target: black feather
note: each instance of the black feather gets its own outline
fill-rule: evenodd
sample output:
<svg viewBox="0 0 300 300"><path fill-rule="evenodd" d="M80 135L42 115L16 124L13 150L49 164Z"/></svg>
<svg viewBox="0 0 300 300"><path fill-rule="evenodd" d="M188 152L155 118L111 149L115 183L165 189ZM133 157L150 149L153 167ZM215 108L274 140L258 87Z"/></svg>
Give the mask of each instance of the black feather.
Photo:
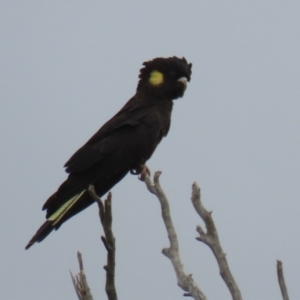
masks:
<svg viewBox="0 0 300 300"><path fill-rule="evenodd" d="M141 166L150 158L162 138L166 136L170 127L173 100L183 96L185 85L177 79L184 77L190 82L192 64L187 63L186 58L169 57L171 58L157 58L144 63L144 67L140 71L139 80L136 93L117 114L102 126L65 164L66 170L69 175L54 194L50 196L43 206L43 210L47 210L46 216L48 220L42 225L26 247L27 250L33 243L42 241L53 229L58 229L64 222L90 205L94 202L87 191L89 185L94 185L97 194L101 197L106 193L131 170L141 170ZM149 76L153 70L163 73L163 82L155 86L149 82Z"/></svg>

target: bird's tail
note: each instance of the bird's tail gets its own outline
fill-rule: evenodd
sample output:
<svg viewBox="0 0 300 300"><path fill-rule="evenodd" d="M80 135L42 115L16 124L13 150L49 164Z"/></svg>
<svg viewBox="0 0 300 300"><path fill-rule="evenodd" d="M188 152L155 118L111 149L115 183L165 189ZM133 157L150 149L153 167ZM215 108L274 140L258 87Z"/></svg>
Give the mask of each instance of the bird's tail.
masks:
<svg viewBox="0 0 300 300"><path fill-rule="evenodd" d="M29 242L25 248L26 250L30 248L35 242L41 242L44 238L48 236L55 227L52 226L52 222L47 220L38 230L36 233Z"/></svg>
<svg viewBox="0 0 300 300"><path fill-rule="evenodd" d="M30 248L35 242L40 242L48 236L54 229L58 229L61 224L66 220L78 212L73 213L74 209L72 209L79 200L86 190L83 190L82 192L76 195L70 199L65 203L50 216L49 217L45 223L40 227L36 233L29 242L25 248L26 250Z"/></svg>

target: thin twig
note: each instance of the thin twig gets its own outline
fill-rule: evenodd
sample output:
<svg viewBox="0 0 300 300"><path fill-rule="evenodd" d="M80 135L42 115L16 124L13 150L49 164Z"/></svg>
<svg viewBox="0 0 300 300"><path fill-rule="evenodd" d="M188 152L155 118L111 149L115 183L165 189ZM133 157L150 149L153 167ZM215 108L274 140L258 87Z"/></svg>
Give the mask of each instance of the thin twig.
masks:
<svg viewBox="0 0 300 300"><path fill-rule="evenodd" d="M84 271L82 257L80 252L78 252L77 255L79 264L79 268L80 270L78 274L74 276L73 275L70 271L70 273L75 290L79 300L93 300L92 293L91 295L90 289L88 285Z"/></svg>
<svg viewBox="0 0 300 300"><path fill-rule="evenodd" d="M277 260L277 275L280 288L283 300L289 300L289 298L287 288L286 286L284 277L283 272L283 265L281 261Z"/></svg>
<svg viewBox="0 0 300 300"><path fill-rule="evenodd" d="M107 265L103 266L106 272L106 284L105 289L109 300L116 300L118 299L116 290L115 285L115 240L112 229L112 205L111 207L112 199L112 194L108 193L107 199L105 200L103 205L102 200L98 197L95 191L94 186L89 186L89 192L92 198L98 203L99 209L99 215L101 223L103 227L104 233L105 236L102 236L101 239L107 251Z"/></svg>
<svg viewBox="0 0 300 300"><path fill-rule="evenodd" d="M179 246L176 232L171 218L169 204L167 199L159 183L159 178L162 172L156 172L154 175L154 185L149 176L145 176L145 182L148 189L151 193L155 194L159 201L160 201L162 216L168 235L170 243L170 247L162 249L162 253L170 259L172 263L177 277L178 284L186 293L183 295L192 297L197 300L206 300L206 297L194 281L191 275L186 274L184 270L183 265L180 258L179 251Z"/></svg>
<svg viewBox="0 0 300 300"><path fill-rule="evenodd" d="M195 182L192 187L192 195L191 199L195 209L204 222L206 227L206 232L198 225L196 229L200 236L196 238L199 242L200 241L209 246L213 253L216 259L219 266L220 274L228 288L231 294L233 300L243 300L239 289L230 270L225 254L221 246L216 227L212 218L212 212L206 210L201 201L200 189Z"/></svg>

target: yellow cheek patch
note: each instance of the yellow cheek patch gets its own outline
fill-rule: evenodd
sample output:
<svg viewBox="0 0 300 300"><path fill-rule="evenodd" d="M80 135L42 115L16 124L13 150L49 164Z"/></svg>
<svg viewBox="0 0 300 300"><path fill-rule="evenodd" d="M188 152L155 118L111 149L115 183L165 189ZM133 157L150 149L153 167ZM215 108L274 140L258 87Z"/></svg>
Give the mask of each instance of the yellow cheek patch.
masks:
<svg viewBox="0 0 300 300"><path fill-rule="evenodd" d="M152 71L150 75L149 81L150 83L151 84L155 86L160 85L162 82L163 84L164 79L163 74L161 72L157 71Z"/></svg>

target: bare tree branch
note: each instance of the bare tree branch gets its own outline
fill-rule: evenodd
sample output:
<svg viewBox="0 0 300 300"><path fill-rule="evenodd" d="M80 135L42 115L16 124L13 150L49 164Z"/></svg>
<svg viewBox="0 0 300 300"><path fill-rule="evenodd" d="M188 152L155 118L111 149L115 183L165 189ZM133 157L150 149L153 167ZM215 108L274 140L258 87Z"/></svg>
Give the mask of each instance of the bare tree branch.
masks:
<svg viewBox="0 0 300 300"><path fill-rule="evenodd" d="M78 274L74 276L72 276L74 275L70 272L73 284L77 295L79 300L93 300L92 293L91 295L90 289L88 285L84 271L82 257L80 252L77 252L77 255L79 264L79 268L80 270Z"/></svg>
<svg viewBox="0 0 300 300"><path fill-rule="evenodd" d="M284 277L283 272L283 265L281 261L277 260L277 275L280 288L283 300L289 300L289 298L287 288L286 286Z"/></svg>
<svg viewBox="0 0 300 300"><path fill-rule="evenodd" d="M196 239L202 242L210 247L216 259L219 266L220 274L228 288L232 296L232 300L243 300L239 289L235 281L231 272L226 258L226 254L224 253L219 240L218 233L211 215L212 215L212 212L207 211L202 204L201 199L200 189L195 182L192 187L192 195L191 199L195 209L204 222L206 227L206 232L200 227L202 226L197 226L196 230L197 230L200 236Z"/></svg>
<svg viewBox="0 0 300 300"><path fill-rule="evenodd" d="M153 192L160 201L162 216L168 235L170 243L170 247L162 249L162 253L170 259L173 265L177 278L178 284L183 290L187 292L183 295L192 297L197 300L206 300L206 297L194 281L191 275L187 275L185 272L180 258L178 241L174 226L171 218L169 205L166 197L159 183L159 178L162 172L156 172L154 175L154 185L149 176L145 176L145 182L148 189L152 194Z"/></svg>
<svg viewBox="0 0 300 300"><path fill-rule="evenodd" d="M95 192L94 186L89 186L89 192L92 198L98 203L100 220L103 227L104 232L105 236L101 236L101 239L107 251L107 265L103 266L106 272L106 284L105 289L109 300L116 300L118 299L116 290L115 285L115 240L112 229L112 208L111 206L112 194L108 193L107 199L103 203L101 199L99 198Z"/></svg>
<svg viewBox="0 0 300 300"><path fill-rule="evenodd" d="M178 241L176 232L171 217L169 204L166 196L160 185L159 178L162 172L155 172L153 179L154 185L147 173L143 178L149 191L158 197L161 207L162 216L168 235L170 246L162 250L163 254L170 259L177 277L178 284L185 292L183 296L194 298L196 300L207 300L206 297L194 281L191 275L186 274L180 258ZM206 231L199 225L196 229L199 235L196 239L207 245L212 251L216 259L219 266L220 274L228 288L231 294L233 300L242 300L242 296L230 270L227 260L220 243L217 230L212 217L212 212L206 210L201 201L201 196L200 189L195 182L192 187L192 194L191 199L196 211L204 222L206 227ZM92 198L98 203L100 220L103 227L105 236L100 237L107 251L107 265L103 266L106 271L106 292L109 300L118 300L115 284L115 239L112 230L112 209L111 204L112 196L110 192L104 202L97 196L94 186L89 186L89 192ZM80 252L77 252L80 272L75 276L70 272L74 287L79 300L94 300L86 279L84 271L82 257ZM283 300L289 300L288 293L284 278L282 261L277 260L277 272L278 280Z"/></svg>

